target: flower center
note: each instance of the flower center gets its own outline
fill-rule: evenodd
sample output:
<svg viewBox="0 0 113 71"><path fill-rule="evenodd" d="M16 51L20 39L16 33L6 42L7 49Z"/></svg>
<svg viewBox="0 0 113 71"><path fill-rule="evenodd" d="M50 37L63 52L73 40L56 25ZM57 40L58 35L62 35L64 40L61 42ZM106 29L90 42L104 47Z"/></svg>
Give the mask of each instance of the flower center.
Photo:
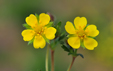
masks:
<svg viewBox="0 0 113 71"><path fill-rule="evenodd" d="M45 29L47 28L41 25L35 25L37 26L33 27L34 30L37 35L43 35L45 32L44 33Z"/></svg>
<svg viewBox="0 0 113 71"><path fill-rule="evenodd" d="M82 29L78 29L76 32L77 36L81 39L84 39L86 36L86 34L84 30Z"/></svg>

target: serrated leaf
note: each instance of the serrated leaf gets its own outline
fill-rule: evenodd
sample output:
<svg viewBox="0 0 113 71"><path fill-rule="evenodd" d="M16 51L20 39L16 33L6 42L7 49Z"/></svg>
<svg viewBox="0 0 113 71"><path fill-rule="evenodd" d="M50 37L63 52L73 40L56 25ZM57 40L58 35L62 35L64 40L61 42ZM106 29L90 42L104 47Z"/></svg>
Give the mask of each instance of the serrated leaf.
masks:
<svg viewBox="0 0 113 71"><path fill-rule="evenodd" d="M59 41L59 37L58 37L54 39L55 41L55 45L59 42L58 39Z"/></svg>
<svg viewBox="0 0 113 71"><path fill-rule="evenodd" d="M66 32L64 31L65 32L61 33L61 36L65 35Z"/></svg>
<svg viewBox="0 0 113 71"><path fill-rule="evenodd" d="M59 41L61 45L62 44L63 46L64 42L65 41Z"/></svg>
<svg viewBox="0 0 113 71"><path fill-rule="evenodd" d="M64 37L65 39L65 35L63 35L59 37L59 41L63 39Z"/></svg>
<svg viewBox="0 0 113 71"><path fill-rule="evenodd" d="M25 23L25 24L22 25L27 29L32 29L30 25L29 27L29 25Z"/></svg>
<svg viewBox="0 0 113 71"><path fill-rule="evenodd" d="M53 51L56 47L59 41L58 40L59 37L56 38L50 41L52 42L50 44L52 49Z"/></svg>
<svg viewBox="0 0 113 71"><path fill-rule="evenodd" d="M64 49L64 51L70 52L70 50L64 45L60 46Z"/></svg>
<svg viewBox="0 0 113 71"><path fill-rule="evenodd" d="M81 54L77 54L77 56L81 56L83 58L85 57Z"/></svg>
<svg viewBox="0 0 113 71"><path fill-rule="evenodd" d="M61 22L57 23L59 24L56 24L55 28L57 29L56 36L59 36L61 31L60 26L61 26Z"/></svg>
<svg viewBox="0 0 113 71"><path fill-rule="evenodd" d="M54 40L51 40L50 45L52 49L56 46L55 45Z"/></svg>
<svg viewBox="0 0 113 71"><path fill-rule="evenodd" d="M74 54L74 49L72 48L68 49L71 51L69 52Z"/></svg>
<svg viewBox="0 0 113 71"><path fill-rule="evenodd" d="M69 52L68 55L72 55L73 54Z"/></svg>
<svg viewBox="0 0 113 71"><path fill-rule="evenodd" d="M75 56L77 56L77 49L74 50L72 55Z"/></svg>

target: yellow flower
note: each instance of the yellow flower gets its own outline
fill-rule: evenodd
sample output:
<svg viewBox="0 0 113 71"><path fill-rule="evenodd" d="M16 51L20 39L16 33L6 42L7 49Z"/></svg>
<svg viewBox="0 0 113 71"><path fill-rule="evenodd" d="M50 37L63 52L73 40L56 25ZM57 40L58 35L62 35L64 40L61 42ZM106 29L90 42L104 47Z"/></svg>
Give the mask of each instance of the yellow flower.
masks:
<svg viewBox="0 0 113 71"><path fill-rule="evenodd" d="M28 25L31 26L32 29L26 29L22 31L21 35L23 36L23 40L25 41L29 41L33 39L34 39L33 42L34 49L35 48L44 48L46 44L46 42L45 38L51 40L55 38L56 29L53 27L49 27L45 26L50 22L50 16L48 14L42 13L39 15L39 19L37 19L37 17L35 15L31 14L27 17L26 18L25 20Z"/></svg>
<svg viewBox="0 0 113 71"><path fill-rule="evenodd" d="M70 46L75 49L77 49L81 46L79 45L84 45L86 49L87 48L89 50L93 50L96 46L97 48L98 42L94 39L90 37L96 37L99 33L99 31L98 31L96 26L94 25L88 25L87 27L87 19L85 17L81 17L80 19L80 17L76 17L74 20L74 25L70 22L68 21L66 22L65 29L70 35L70 36L67 41Z"/></svg>

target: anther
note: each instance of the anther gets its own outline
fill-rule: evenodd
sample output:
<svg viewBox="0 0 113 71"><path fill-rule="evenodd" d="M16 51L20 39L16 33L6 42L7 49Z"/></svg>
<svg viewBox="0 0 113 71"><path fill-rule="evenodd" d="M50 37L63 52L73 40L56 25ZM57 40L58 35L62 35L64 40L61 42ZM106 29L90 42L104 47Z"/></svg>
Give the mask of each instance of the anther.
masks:
<svg viewBox="0 0 113 71"><path fill-rule="evenodd" d="M83 29L85 26L84 24Z"/></svg>
<svg viewBox="0 0 113 71"><path fill-rule="evenodd" d="M86 35L83 37L86 38Z"/></svg>
<svg viewBox="0 0 113 71"><path fill-rule="evenodd" d="M80 38L83 39L83 37Z"/></svg>
<svg viewBox="0 0 113 71"><path fill-rule="evenodd" d="M44 32L43 32L44 34L46 33Z"/></svg>

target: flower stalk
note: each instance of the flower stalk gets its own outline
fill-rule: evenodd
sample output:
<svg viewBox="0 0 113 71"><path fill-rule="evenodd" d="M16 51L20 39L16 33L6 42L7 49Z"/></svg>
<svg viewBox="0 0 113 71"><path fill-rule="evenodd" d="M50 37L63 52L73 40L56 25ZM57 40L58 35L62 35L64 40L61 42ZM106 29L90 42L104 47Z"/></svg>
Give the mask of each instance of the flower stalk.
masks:
<svg viewBox="0 0 113 71"><path fill-rule="evenodd" d="M70 71L74 62L76 57L73 56L72 61L67 71Z"/></svg>
<svg viewBox="0 0 113 71"><path fill-rule="evenodd" d="M51 49L51 71L54 71L54 50Z"/></svg>
<svg viewBox="0 0 113 71"><path fill-rule="evenodd" d="M46 64L45 68L46 66L46 71L48 71L48 59L49 55L48 57L49 53L49 46L47 47L46 56L46 62L45 66Z"/></svg>

